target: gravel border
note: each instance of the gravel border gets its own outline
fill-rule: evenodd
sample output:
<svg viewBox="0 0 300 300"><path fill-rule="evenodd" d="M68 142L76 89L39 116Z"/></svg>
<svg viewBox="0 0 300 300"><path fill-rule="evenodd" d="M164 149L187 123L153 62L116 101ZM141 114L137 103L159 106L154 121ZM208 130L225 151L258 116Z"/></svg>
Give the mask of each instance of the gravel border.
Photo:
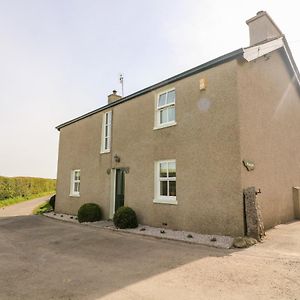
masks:
<svg viewBox="0 0 300 300"><path fill-rule="evenodd" d="M210 246L218 248L228 249L232 247L234 239L230 236L210 235L201 234L193 232L172 230L170 229L153 227L139 224L137 228L129 229L119 229L115 227L112 221L107 220L90 223L89 222L83 223L79 223L76 216L72 215L52 212L48 212L43 214L44 216L55 219L94 227L116 231L135 234L144 236L148 236L163 239L185 242L195 244Z"/></svg>

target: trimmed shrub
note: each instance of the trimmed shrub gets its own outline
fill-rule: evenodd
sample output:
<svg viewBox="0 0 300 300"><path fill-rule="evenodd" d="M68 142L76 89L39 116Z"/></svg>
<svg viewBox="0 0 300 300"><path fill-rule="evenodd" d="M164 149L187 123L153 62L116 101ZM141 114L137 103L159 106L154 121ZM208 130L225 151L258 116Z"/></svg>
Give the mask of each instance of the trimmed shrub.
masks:
<svg viewBox="0 0 300 300"><path fill-rule="evenodd" d="M100 206L94 203L86 203L79 208L78 213L78 220L80 223L85 222L93 222L101 220L102 216L102 214Z"/></svg>
<svg viewBox="0 0 300 300"><path fill-rule="evenodd" d="M136 214L134 210L129 207L128 207L122 206L124 207L120 207L115 213L113 219L114 225L118 228L124 229L127 228L136 228L138 225Z"/></svg>
<svg viewBox="0 0 300 300"><path fill-rule="evenodd" d="M55 207L56 195L53 195L49 200L49 204L52 208L54 211Z"/></svg>

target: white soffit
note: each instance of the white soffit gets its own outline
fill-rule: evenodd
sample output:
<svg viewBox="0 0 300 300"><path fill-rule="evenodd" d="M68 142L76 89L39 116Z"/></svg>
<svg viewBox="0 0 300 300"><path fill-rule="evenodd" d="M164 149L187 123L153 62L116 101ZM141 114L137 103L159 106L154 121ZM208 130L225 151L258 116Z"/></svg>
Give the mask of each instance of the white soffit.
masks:
<svg viewBox="0 0 300 300"><path fill-rule="evenodd" d="M277 39L266 43L251 47L247 48L244 48L244 53L243 57L248 61L251 61L260 57L264 55L282 47L284 47L284 45L283 38L281 37Z"/></svg>

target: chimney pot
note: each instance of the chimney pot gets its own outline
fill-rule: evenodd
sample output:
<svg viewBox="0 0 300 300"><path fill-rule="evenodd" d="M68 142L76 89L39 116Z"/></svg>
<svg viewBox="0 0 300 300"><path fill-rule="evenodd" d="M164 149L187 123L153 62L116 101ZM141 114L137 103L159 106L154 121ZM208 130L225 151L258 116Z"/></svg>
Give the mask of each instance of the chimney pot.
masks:
<svg viewBox="0 0 300 300"><path fill-rule="evenodd" d="M112 94L111 93L108 97L108 103L111 103L116 101L120 99L121 98L123 98L119 95L118 95L116 90L114 90L113 89Z"/></svg>
<svg viewBox="0 0 300 300"><path fill-rule="evenodd" d="M256 15L260 15L266 12L264 11L258 11Z"/></svg>

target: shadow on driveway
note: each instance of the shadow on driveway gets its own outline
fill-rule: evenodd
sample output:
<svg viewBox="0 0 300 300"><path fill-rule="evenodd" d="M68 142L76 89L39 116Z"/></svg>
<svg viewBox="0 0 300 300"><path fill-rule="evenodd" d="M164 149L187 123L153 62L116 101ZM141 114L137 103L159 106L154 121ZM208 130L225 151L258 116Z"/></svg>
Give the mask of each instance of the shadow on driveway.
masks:
<svg viewBox="0 0 300 300"><path fill-rule="evenodd" d="M95 299L142 280L170 270L196 260L211 256L219 257L229 255L232 251L157 239L133 236L127 234L96 229L89 227L52 220L41 216L23 216L19 217L0 218L0 249L1 253L0 260L1 269L0 276L0 299Z"/></svg>

